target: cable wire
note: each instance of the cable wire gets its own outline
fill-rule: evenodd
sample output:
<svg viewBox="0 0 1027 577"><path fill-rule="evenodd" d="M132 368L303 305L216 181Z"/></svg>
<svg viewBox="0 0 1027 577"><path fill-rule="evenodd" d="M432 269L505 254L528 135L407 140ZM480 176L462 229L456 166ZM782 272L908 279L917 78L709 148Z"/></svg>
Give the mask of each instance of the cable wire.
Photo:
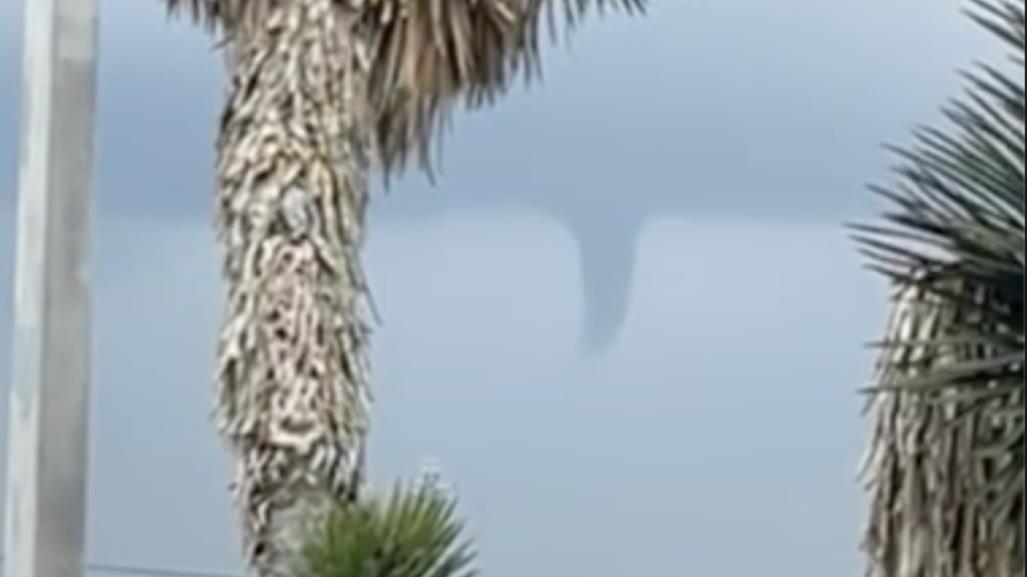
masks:
<svg viewBox="0 0 1027 577"><path fill-rule="evenodd" d="M124 575L140 577L242 577L241 575L215 572L186 570L156 567L106 563L88 563L85 568L91 572L113 575ZM5 557L0 553L0 562Z"/></svg>
<svg viewBox="0 0 1027 577"><path fill-rule="evenodd" d="M87 565L87 569L94 572L110 574L132 575L142 577L242 577L234 574L199 571L194 571L152 567L138 566L103 563L93 563Z"/></svg>

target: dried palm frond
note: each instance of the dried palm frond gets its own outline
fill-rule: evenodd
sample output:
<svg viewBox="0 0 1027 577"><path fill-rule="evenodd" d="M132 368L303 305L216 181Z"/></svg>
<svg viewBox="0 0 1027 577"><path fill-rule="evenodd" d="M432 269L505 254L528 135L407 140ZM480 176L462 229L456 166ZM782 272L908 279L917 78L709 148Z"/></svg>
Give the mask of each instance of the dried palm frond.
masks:
<svg viewBox="0 0 1027 577"><path fill-rule="evenodd" d="M375 132L380 160L387 173L403 169L412 153L417 155L420 166L430 172L433 146L454 107L462 103L472 108L490 104L507 91L518 77L531 80L539 74L542 30L548 24L555 27L557 9L562 6L566 28L574 28L590 10L601 11L616 7L634 13L645 10L644 0L379 0L370 0L376 8L368 12L367 28L375 47L371 75L371 100L378 112Z"/></svg>
<svg viewBox="0 0 1027 577"><path fill-rule="evenodd" d="M362 34L371 47L368 64L371 77L368 98L375 111L374 133L380 162L387 173L401 171L415 154L422 168L431 172L433 146L455 107L462 104L474 107L489 104L508 90L517 77L531 79L539 74L542 31L547 25L555 30L557 20L562 18L565 28L574 29L588 13L620 8L631 14L644 11L646 0L338 0L339 6L358 14L356 34ZM186 13L197 21L228 34L243 23L261 20L276 5L290 0L164 0L172 13Z"/></svg>
<svg viewBox="0 0 1027 577"><path fill-rule="evenodd" d="M953 130L922 129L913 148L897 150L902 159L897 186L877 190L895 207L883 225L859 226L857 237L874 268L893 280L899 291L880 364L872 405L877 421L866 467L871 497L871 509L865 544L876 575L887 577L1004 577L1023 574L1024 554L1024 142L1024 4L1019 2L977 3L971 17L1011 47L1013 74L987 65L968 75L968 94L945 110Z"/></svg>
<svg viewBox="0 0 1027 577"><path fill-rule="evenodd" d="M254 0L164 0L169 13L175 15L184 14L196 22L213 29L229 29L233 27L244 5L252 2ZM268 5L267 0L258 0ZM273 4L274 0L269 3Z"/></svg>

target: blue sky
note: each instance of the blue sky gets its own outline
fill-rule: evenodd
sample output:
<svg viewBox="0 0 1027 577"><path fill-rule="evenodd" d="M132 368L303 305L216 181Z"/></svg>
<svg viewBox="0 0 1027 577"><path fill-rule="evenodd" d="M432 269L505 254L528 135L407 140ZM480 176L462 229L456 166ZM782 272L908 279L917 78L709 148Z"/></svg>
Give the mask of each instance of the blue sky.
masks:
<svg viewBox="0 0 1027 577"><path fill-rule="evenodd" d="M860 266L838 223L873 212L863 184L885 177L888 159L879 144L904 141L913 124L937 119L937 107L960 86L954 70L995 50L960 14L958 0L719 2L655 0L649 19L594 22L567 48L551 50L546 85L511 95L499 109L459 117L446 144L444 177L435 189L413 175L376 199L367 259L383 320L375 344L377 402L372 463L377 479L413 473L424 459L437 458L458 488L481 541L487 576L812 577L859 574L860 493L854 476L864 429L854 389L868 377L871 359L860 345L876 335L885 315L883 286ZM220 61L202 34L181 23L168 22L157 2L106 0L103 6L97 185L95 332L90 554L96 560L237 571L234 521L224 493L227 462L208 422L214 337L219 315L218 251L210 230L210 148L221 94ZM0 373L8 376L20 23L20 3L4 2L0 11ZM582 357L576 345L583 319L581 261L600 233L628 229L634 263L610 263L595 284L631 277L627 317L616 346L603 357Z"/></svg>

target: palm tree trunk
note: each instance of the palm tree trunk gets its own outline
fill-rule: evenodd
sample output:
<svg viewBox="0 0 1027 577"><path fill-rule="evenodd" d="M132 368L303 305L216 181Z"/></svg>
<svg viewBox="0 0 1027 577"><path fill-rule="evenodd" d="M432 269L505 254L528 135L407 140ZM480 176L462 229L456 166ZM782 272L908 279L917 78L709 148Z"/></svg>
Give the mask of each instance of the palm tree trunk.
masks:
<svg viewBox="0 0 1027 577"><path fill-rule="evenodd" d="M368 295L359 262L365 221L368 130L366 48L356 29L354 12L336 0L292 0L288 2L249 2L243 18L231 29L228 48L232 82L220 129L217 168L219 236L226 250L224 273L228 287L228 299L219 349L217 427L233 451L236 469L234 491L241 512L248 559L260 577L291 576L298 534L334 501L353 497L360 481L368 402Z"/></svg>
<svg viewBox="0 0 1027 577"><path fill-rule="evenodd" d="M1023 577L1023 562L1015 553L1021 531L997 530L989 523L987 507L974 496L991 479L988 470L974 457L975 443L990 424L977 412L968 410L971 401L961 400L951 389L937 392L884 390L873 395L869 408L874 428L862 469L871 506L862 546L871 561L868 574L877 577ZM877 377L880 387L895 386L910 378L957 363L956 348L929 343L944 341L946 326L952 324L954 316L968 312L954 310L917 285L899 286L886 334Z"/></svg>

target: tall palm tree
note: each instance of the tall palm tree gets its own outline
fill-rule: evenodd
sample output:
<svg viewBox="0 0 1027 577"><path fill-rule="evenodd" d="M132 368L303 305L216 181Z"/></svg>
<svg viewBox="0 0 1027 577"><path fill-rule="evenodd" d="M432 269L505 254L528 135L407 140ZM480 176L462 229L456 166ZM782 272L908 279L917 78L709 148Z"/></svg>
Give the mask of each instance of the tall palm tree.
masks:
<svg viewBox="0 0 1027 577"><path fill-rule="evenodd" d="M898 295L884 344L871 406L876 420L866 467L871 506L865 542L873 574L882 577L1022 577L1024 569L1024 143L1024 65L1025 25L1023 0L990 0L977 2L970 15L1008 45L1011 61L1000 66L982 66L967 75L968 92L947 108L948 130L921 129L914 146L900 151L899 184L880 191L894 207L883 225L860 226L859 238L874 267L894 281Z"/></svg>
<svg viewBox="0 0 1027 577"><path fill-rule="evenodd" d="M236 456L234 491L242 514L248 559L259 576L284 574L306 520L322 517L335 499L352 498L360 485L369 398L367 356L370 302L360 258L368 199L368 170L376 160L388 175L403 170L411 159L430 170L433 145L453 110L462 103L475 106L493 102L518 77L536 76L545 18L562 6L567 24L574 27L588 11L614 7L633 12L643 9L644 0L164 0L171 12L185 12L221 36L232 78L217 137L217 228L226 252L223 271L228 286L227 303L219 349L217 426Z"/></svg>

